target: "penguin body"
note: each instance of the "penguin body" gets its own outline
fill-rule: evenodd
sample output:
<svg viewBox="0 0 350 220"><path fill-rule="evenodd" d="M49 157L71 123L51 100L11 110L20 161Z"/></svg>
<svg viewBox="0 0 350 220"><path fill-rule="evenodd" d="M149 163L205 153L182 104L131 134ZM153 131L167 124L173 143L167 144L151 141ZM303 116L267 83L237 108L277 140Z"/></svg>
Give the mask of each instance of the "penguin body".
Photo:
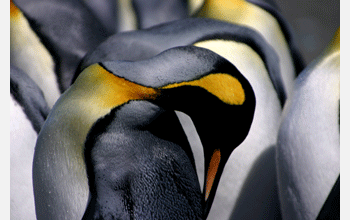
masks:
<svg viewBox="0 0 350 220"><path fill-rule="evenodd" d="M64 91L70 86L72 78L80 61L85 54L96 46L105 39L108 35L104 28L81 1L63 0L59 1L43 0L22 1L20 0L15 2L17 6L29 23L31 28L39 38L41 43L48 51L53 61L54 69L58 83L60 92ZM19 47L18 49L20 53L23 49ZM22 57L19 61L27 59ZM15 43L11 48L17 46ZM19 39L20 43L24 40ZM10 36L16 37L15 34ZM52 69L52 62L50 67ZM29 64L24 67L27 68Z"/></svg>
<svg viewBox="0 0 350 220"><path fill-rule="evenodd" d="M292 85L297 73L302 70L303 65L298 51L297 51L290 34L285 21L280 15L276 9L275 4L270 3L273 1L263 1L255 0L251 1L241 0L220 1L210 0L206 0L201 9L196 15L196 16L216 19L252 28L263 36L266 41L272 46L278 55L280 62L280 67L284 85L288 94L290 94L292 90ZM297 69L293 66L297 62Z"/></svg>
<svg viewBox="0 0 350 220"><path fill-rule="evenodd" d="M281 12L277 4L274 0L248 0L246 1L254 4L260 7L268 12L275 17L275 18L278 22L283 33L286 41L287 41L290 51L292 57L295 70L296 76L305 68L305 63L302 56L300 51L297 46L297 45L291 25L288 22L284 17Z"/></svg>
<svg viewBox="0 0 350 220"><path fill-rule="evenodd" d="M22 107L11 97L10 104L10 152L11 150L10 159L10 211L11 219L36 219L35 214L34 197L32 183L32 166L31 166L34 153L34 149L37 136L38 135L33 128L32 125L23 111Z"/></svg>
<svg viewBox="0 0 350 220"><path fill-rule="evenodd" d="M91 195L85 218L96 218L110 216L117 218L119 208L123 219L125 213L132 218L142 213L152 213L160 217L175 213L177 217L186 219L195 216L202 216L202 210L198 204L211 205L223 167L231 151L243 141L249 130L255 107L254 94L248 82L232 64L211 51L195 47L183 47L168 50L151 59L137 62L105 62L90 66L81 73L71 88L62 95L51 112L39 136L36 147L33 172L35 198L38 219L47 217L60 219L64 217L76 219L82 217L88 202L88 176ZM203 142L206 159L206 169L210 171L206 185L206 197L201 199L197 175L189 156L180 158L175 154L184 155L191 148L182 144L175 134L165 138L159 131L168 127L157 128L153 127L154 117L160 114L158 106L172 113L176 107L194 117L194 123L201 128L199 132ZM236 139L230 140L231 146L227 148L216 147L214 138L209 137L212 127L234 120L236 115L226 115L227 108L242 115L237 119L240 123L239 129L232 126L231 132L236 133ZM123 162L103 158L109 155L110 150L116 152L126 147L131 149L122 151L129 156L120 158ZM145 166L157 175L149 182L146 172L143 176L131 171L139 166ZM145 194L137 184L137 180L145 186L147 191L152 190L152 184L158 182L155 187L161 191L160 196ZM222 107L217 109L217 104L200 114L196 114L198 107L206 106L211 102L218 103ZM220 161L220 165L215 162L217 168L210 167L211 156L222 151L222 156L214 157ZM224 110L225 114L217 114L209 121L202 121L203 117L207 118L209 111L219 112ZM215 133L220 143L225 141L226 132L221 132L219 128ZM154 170L160 165L148 168L148 164L159 163L167 172ZM147 160L151 150L158 151L157 156ZM139 158L144 150L145 165L134 158ZM169 146L169 150L164 150L165 158L158 154L165 146ZM176 202L188 200L189 206ZM127 168L118 167L118 163L126 164ZM122 200L112 197L107 192L111 192ZM110 131L117 135L112 137L106 134ZM167 192L169 186L177 191ZM144 204L148 205L142 211L138 211ZM109 209L108 200L115 209ZM137 143L148 145L145 149ZM180 206L187 209L176 211ZM126 174L114 175L121 172ZM197 195L189 198L193 193ZM110 148L117 145L115 149ZM166 172L167 176L162 177Z"/></svg>
<svg viewBox="0 0 350 220"><path fill-rule="evenodd" d="M209 19L191 18L158 26L148 29L114 35L101 44L96 50L86 56L82 63L81 69L90 64L102 61L115 60L143 60L168 48L176 46L190 44L208 49L224 57L237 67L240 72L248 79L252 86L256 97L256 110L250 132L244 142L232 153L223 173L208 219L227 219L231 217L256 219L257 218L268 219L274 216L279 216L279 206L275 168L275 146L281 112L281 106L284 102L285 95L279 69L277 56L273 50L257 33L248 28ZM190 119L184 114L177 112L179 118L189 139L195 159L200 182L202 187L205 173L204 168L199 161L203 161L200 139ZM256 182L260 183L262 187L255 187ZM254 207L254 211L249 211L247 207ZM252 186L255 190L245 187L245 185ZM256 173L256 167L261 168Z"/></svg>
<svg viewBox="0 0 350 220"><path fill-rule="evenodd" d="M96 123L89 133L85 147L85 153L88 172L90 167L93 171L88 173L90 179L89 184L92 197L83 219L106 219L111 216L121 219L200 219L202 214L201 197L198 179L194 168L183 149L177 144L158 137L148 130L149 121L156 119L164 110L149 102L139 101L131 101ZM140 125L143 129L137 129Z"/></svg>
<svg viewBox="0 0 350 220"><path fill-rule="evenodd" d="M323 205L339 175L340 169L339 125L340 121L339 107L340 101L339 90L340 76L340 31L339 29L329 47L300 74L295 83L295 87L293 95L287 103L284 111L278 136L277 159L278 183L282 211L284 219L316 219Z"/></svg>
<svg viewBox="0 0 350 220"><path fill-rule="evenodd" d="M34 198L32 180L32 165L36 140L39 132L49 111L49 107L47 105L42 92L38 86L21 70L11 65L10 82L11 95L10 102L10 149L11 153L10 158L10 167L11 187L10 191L11 201L11 218L16 219L36 219L34 203Z"/></svg>

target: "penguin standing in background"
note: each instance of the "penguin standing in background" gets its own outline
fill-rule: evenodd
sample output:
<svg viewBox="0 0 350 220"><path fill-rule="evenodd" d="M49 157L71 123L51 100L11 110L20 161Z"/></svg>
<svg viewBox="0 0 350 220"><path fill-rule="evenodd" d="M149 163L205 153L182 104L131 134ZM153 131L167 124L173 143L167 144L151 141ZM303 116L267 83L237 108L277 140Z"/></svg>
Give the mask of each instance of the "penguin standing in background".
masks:
<svg viewBox="0 0 350 220"><path fill-rule="evenodd" d="M340 30L339 28L330 44L323 53L306 68L299 76L295 82L293 94L287 102L283 114L282 121L278 135L277 156L277 167L279 194L281 202L282 213L284 219L316 219L329 194L330 193L340 174L340 93L339 89L340 85ZM334 213L333 219L339 218L339 206L338 209L331 210L330 213Z"/></svg>
<svg viewBox="0 0 350 220"><path fill-rule="evenodd" d="M125 61L114 61L91 65L82 72L71 87L60 98L52 110L39 135L35 151L33 173L36 210L38 219L48 218L53 219L77 219L82 217L85 211L84 219L114 218L119 219L139 218L144 219L164 219L168 217L179 219L194 219L205 218L213 201L220 177L229 155L245 138L249 130L255 110L255 95L249 83L232 64L216 54L208 50L191 46L170 49L148 60L131 62ZM195 169L186 153L187 146L179 143L179 136L173 136L170 132L158 133L173 128L165 126L159 127L157 119L168 111L173 112L175 109L186 112L193 120L204 147L206 173L205 178L205 195L201 196L198 180ZM88 201L89 188L91 194Z"/></svg>
<svg viewBox="0 0 350 220"><path fill-rule="evenodd" d="M279 68L277 54L256 31L248 28L211 19L197 18L191 18L172 22L147 29L113 35L85 57L81 65L81 70L94 63L115 60L142 60L153 56L166 49L178 46L193 45L209 49L229 60L249 81L253 88L256 98L256 109L251 129L246 139L231 155L223 173L208 219L226 219L230 218L263 219L269 219L280 216L275 167L275 147L282 106L286 97ZM181 112L176 112L191 144L196 163L196 167L202 189L204 184L203 180L205 173L203 165L203 148L197 133L190 118Z"/></svg>
<svg viewBox="0 0 350 220"><path fill-rule="evenodd" d="M12 1L10 1L10 59L11 65L17 66L25 71L44 93L45 99L49 106L52 107L61 94L54 68L55 66L54 61L50 53L30 26L27 19Z"/></svg>
<svg viewBox="0 0 350 220"><path fill-rule="evenodd" d="M279 12L274 2L270 0L205 0L203 6L195 16L200 17L204 17L216 19L244 26L249 27L261 34L265 39L274 49L278 55L279 59L283 82L287 92L287 95L291 94L294 80L297 74L303 69L304 65L300 54L295 45L291 32L291 28L283 17Z"/></svg>
<svg viewBox="0 0 350 220"><path fill-rule="evenodd" d="M93 49L106 38L108 34L98 21L82 2L78 0L61 0L57 1L47 0L32 0L28 1L18 0L11 3L11 64L17 66L27 72L30 77L41 87L50 106L52 106L62 91L64 91L71 85L71 81L78 65L87 52Z"/></svg>
<svg viewBox="0 0 350 220"><path fill-rule="evenodd" d="M39 132L49 112L49 108L40 89L30 77L21 70L11 65L10 74L10 158L10 194L11 198L10 203L10 211L11 219L36 219L34 203L34 199L32 179L32 165L36 140Z"/></svg>

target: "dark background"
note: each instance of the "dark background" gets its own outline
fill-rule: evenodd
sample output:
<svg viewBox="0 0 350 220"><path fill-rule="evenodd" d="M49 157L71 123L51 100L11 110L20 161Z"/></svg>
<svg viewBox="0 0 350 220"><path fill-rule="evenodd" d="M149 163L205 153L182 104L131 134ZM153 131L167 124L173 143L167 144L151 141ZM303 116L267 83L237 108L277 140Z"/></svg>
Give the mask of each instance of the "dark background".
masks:
<svg viewBox="0 0 350 220"><path fill-rule="evenodd" d="M279 7L282 13L292 26L298 47L301 51L306 64L310 63L327 45L340 25L340 0L275 0Z"/></svg>

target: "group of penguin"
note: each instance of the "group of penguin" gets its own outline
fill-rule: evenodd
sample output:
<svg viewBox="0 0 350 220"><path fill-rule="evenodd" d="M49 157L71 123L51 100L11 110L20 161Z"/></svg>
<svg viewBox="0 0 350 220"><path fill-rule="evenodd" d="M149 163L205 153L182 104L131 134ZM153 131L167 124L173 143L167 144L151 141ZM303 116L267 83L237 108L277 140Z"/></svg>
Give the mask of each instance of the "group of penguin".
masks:
<svg viewBox="0 0 350 220"><path fill-rule="evenodd" d="M117 0L104 1L94 0L10 0L11 61L10 76L10 146L11 156L10 173L11 219L288 219L339 219L340 149L339 133L340 117L339 77L340 73L340 28L324 52L306 67L294 40L291 28L273 0Z"/></svg>

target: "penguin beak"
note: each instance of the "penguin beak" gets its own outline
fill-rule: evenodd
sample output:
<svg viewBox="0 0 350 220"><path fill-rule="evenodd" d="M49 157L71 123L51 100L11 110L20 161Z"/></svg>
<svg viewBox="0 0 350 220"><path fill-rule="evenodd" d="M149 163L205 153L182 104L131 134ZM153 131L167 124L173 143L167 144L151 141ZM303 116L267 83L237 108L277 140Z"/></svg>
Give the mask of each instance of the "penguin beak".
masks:
<svg viewBox="0 0 350 220"><path fill-rule="evenodd" d="M205 202L208 200L211 190L212 189L214 180L217 175L221 159L221 154L220 149L215 149L211 156L209 163L208 170L206 174L205 183L204 200Z"/></svg>
<svg viewBox="0 0 350 220"><path fill-rule="evenodd" d="M163 96L157 99L164 107L184 112L190 116L195 126L203 146L205 161L205 177L203 194L202 199L204 219L206 218L209 212L215 196L219 181L226 163L232 151L243 142L249 131L252 122L255 109L255 95L248 81L236 72L233 77L228 74L212 74L201 79L188 82L169 85L161 88ZM162 97L167 97L165 101Z"/></svg>
<svg viewBox="0 0 350 220"><path fill-rule="evenodd" d="M215 197L219 182L230 153L222 152L219 147L218 149L214 149L211 153L205 153L205 177L203 195L202 199L203 215L203 219L206 219L208 215ZM228 156L224 156L225 153Z"/></svg>

